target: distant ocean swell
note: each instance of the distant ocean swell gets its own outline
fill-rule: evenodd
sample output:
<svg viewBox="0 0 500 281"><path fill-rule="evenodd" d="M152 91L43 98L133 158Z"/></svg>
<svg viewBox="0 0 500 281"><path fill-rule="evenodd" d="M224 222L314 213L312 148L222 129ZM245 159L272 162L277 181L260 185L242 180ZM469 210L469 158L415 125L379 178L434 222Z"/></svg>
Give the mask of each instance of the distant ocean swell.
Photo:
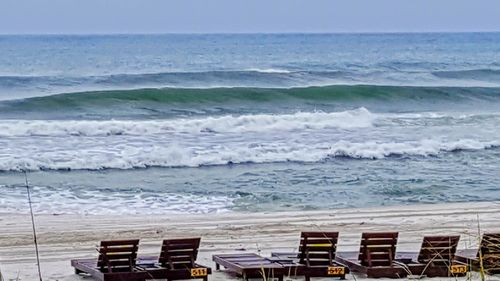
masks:
<svg viewBox="0 0 500 281"><path fill-rule="evenodd" d="M431 73L435 76L441 78L458 79L456 80L463 79L469 80L490 81L500 81L500 69L469 69L467 70L461 70L435 71Z"/></svg>
<svg viewBox="0 0 500 281"><path fill-rule="evenodd" d="M364 84L402 86L427 86L431 87L452 86L500 87L500 69L492 68L486 68L455 70L444 70L432 71L428 69L422 70L405 70L388 68L365 70L354 69L326 70L307 70L293 71L281 69L256 69L189 72L132 73L82 76L44 75L36 76L0 75L0 92L10 94L0 98L8 99L13 97L12 93L26 93L26 97L40 96L63 93L99 90L116 90L150 88L218 88L222 87L265 88L285 88L336 85L355 85Z"/></svg>
<svg viewBox="0 0 500 281"><path fill-rule="evenodd" d="M427 74L431 77L444 78L500 82L500 68L487 68L431 71L427 69L423 70L408 70L400 69L396 66L383 68L366 72L361 72L355 68L350 70L303 70L269 69L259 69L255 68L243 70L223 70L188 72L128 73L121 73L105 75L78 76L48 75L31 76L7 75L0 75L0 81L3 86L10 87L23 87L37 85L67 86L93 84L103 86L145 84L166 84L172 86L192 86L205 87L223 82L232 84L257 83L267 84L280 81L284 83L314 78L318 81L325 79L343 79L355 81L363 81L362 76L371 76L394 71L412 74Z"/></svg>

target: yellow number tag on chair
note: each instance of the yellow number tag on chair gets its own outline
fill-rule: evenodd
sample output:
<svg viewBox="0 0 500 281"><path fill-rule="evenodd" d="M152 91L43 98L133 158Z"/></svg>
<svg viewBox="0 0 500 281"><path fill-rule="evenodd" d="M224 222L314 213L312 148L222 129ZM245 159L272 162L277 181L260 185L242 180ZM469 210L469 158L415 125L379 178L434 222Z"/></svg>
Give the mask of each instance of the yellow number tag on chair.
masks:
<svg viewBox="0 0 500 281"><path fill-rule="evenodd" d="M467 266L465 265L453 265L450 267L450 271L453 275L454 274L466 273L467 271Z"/></svg>
<svg viewBox="0 0 500 281"><path fill-rule="evenodd" d="M191 277L199 277L206 276L208 275L207 268L192 268L191 271Z"/></svg>
<svg viewBox="0 0 500 281"><path fill-rule="evenodd" d="M309 244L306 246L313 247L331 247L332 245L333 244L325 243L323 244Z"/></svg>
<svg viewBox="0 0 500 281"><path fill-rule="evenodd" d="M344 267L335 267L329 266L327 270L327 274L330 275L344 275L345 273L345 271Z"/></svg>

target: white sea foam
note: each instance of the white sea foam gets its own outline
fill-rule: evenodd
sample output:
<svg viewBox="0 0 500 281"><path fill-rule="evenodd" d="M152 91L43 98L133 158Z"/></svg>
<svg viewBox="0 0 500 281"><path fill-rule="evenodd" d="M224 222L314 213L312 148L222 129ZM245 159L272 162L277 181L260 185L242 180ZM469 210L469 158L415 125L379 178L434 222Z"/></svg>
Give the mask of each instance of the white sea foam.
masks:
<svg viewBox="0 0 500 281"><path fill-rule="evenodd" d="M481 150L499 146L498 116L489 117L451 113L422 113L414 114L372 113L364 108L339 112L299 112L292 114L266 114L144 121L136 120L112 120L108 121L70 120L45 121L39 120L0 120L0 170L79 169L127 169L153 166L168 167L195 167L209 165L223 165L235 163L265 163L291 161L304 162L314 162L337 157L346 157L368 159L381 158L396 155L431 156L458 150Z"/></svg>
<svg viewBox="0 0 500 281"><path fill-rule="evenodd" d="M260 114L235 116L231 115L188 119L187 118L159 120L106 120L102 121L92 120L0 120L0 137L10 137L41 136L49 137L64 136L108 136L119 135L142 136L161 134L190 133L238 133L275 131L316 130L333 128L344 129L354 129L371 128L379 119L388 122L401 122L408 119L412 122L429 119L455 119L459 120L477 118L500 119L500 114L491 113L485 114L441 113L430 112L418 113L373 113L362 107L357 109L338 112L299 112L292 114Z"/></svg>
<svg viewBox="0 0 500 281"><path fill-rule="evenodd" d="M251 71L263 73L281 73L285 74L290 73L292 72L287 70L281 69L269 68L265 69L255 68L251 68L247 70L250 71Z"/></svg>
<svg viewBox="0 0 500 281"><path fill-rule="evenodd" d="M369 127L376 117L364 107L359 109L333 113L317 112L300 112L293 114L274 115L270 114L263 114L234 116L208 117L196 119L184 119L141 121L117 121L96 121L84 120L74 121L18 120L0 120L0 137L41 136L98 136L121 135L142 135L182 133L216 132L221 133L236 132L234 133L269 131L274 130L293 130L335 128L343 129Z"/></svg>
<svg viewBox="0 0 500 281"><path fill-rule="evenodd" d="M491 141L485 142L468 139L464 139L450 142L446 141L430 139L424 139L420 141L403 142L399 143L395 142L379 143L375 142L353 143L341 141L332 146L330 150L330 155L335 156L345 156L355 158L366 158L375 159L395 155L435 156L443 152L450 152L460 150L479 150L492 148L500 145L500 141Z"/></svg>
<svg viewBox="0 0 500 281"><path fill-rule="evenodd" d="M133 144L111 144L107 146L102 144L80 148L76 144L73 148L70 141L67 147L55 149L48 148L38 151L34 148L12 151L12 155L0 157L0 170L10 170L69 169L99 169L114 168L119 169L142 168L150 166L173 167L195 167L209 165L223 165L233 163L266 163L290 161L305 162L314 162L336 157L345 157L374 159L397 155L432 156L445 152L460 150L480 150L500 146L500 141L489 141L485 142L469 139L450 141L430 139L424 139L419 141L393 142L377 142L371 141L361 142L339 141L304 144L291 142L285 143L281 142L262 144L254 144L244 143L220 145L216 144L192 146L177 145L173 144L168 146L154 145L138 146Z"/></svg>
<svg viewBox="0 0 500 281"><path fill-rule="evenodd" d="M68 187L57 189L38 186L32 186L32 198L43 198L43 200L34 200L33 206L36 213L41 214L117 214L121 215L126 214L162 214L169 213L173 214L184 213L214 213L227 212L232 205L234 199L222 196L211 196L162 192L147 192L139 190L125 192L118 190L111 191L111 190L104 191L80 189L76 191ZM0 185L4 196L0 197L0 210L3 212L26 213L28 209L25 199L25 189L12 187L10 188Z"/></svg>

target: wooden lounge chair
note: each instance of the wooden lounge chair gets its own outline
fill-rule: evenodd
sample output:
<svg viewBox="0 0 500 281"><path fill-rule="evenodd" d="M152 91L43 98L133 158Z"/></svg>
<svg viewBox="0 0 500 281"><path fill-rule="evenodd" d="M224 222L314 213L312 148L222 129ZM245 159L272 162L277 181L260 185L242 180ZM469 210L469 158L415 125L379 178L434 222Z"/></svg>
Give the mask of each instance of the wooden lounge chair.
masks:
<svg viewBox="0 0 500 281"><path fill-rule="evenodd" d="M260 278L264 280L270 280L274 278L283 281L285 271L284 267L259 255L251 253L242 253L238 254L233 254L213 255L213 260L216 265L216 269L219 271L221 266L234 273L246 280L250 278Z"/></svg>
<svg viewBox="0 0 500 281"><path fill-rule="evenodd" d="M345 280L345 274L349 272L348 268L335 260L339 232L302 232L298 253L272 253L273 260L285 267L286 271L289 275L301 275L305 276L305 280L309 281L311 277L338 277Z"/></svg>
<svg viewBox="0 0 500 281"><path fill-rule="evenodd" d="M188 238L186 239L171 239L163 240L160 256L158 258L156 263L150 259L152 257L141 257L138 267L147 272L149 276L158 279L166 279L169 281L173 280L196 279L208 280L208 275L211 274L211 268L200 265L196 263L197 256L201 238Z"/></svg>
<svg viewBox="0 0 500 281"><path fill-rule="evenodd" d="M75 269L76 274L86 273L101 281L121 281L125 280L136 281L142 281L148 278L148 273L138 269L137 270L136 263L139 240L119 240L115 241L102 241L98 249L99 255L98 259L81 259L71 260L71 264Z"/></svg>
<svg viewBox="0 0 500 281"><path fill-rule="evenodd" d="M468 268L466 264L455 261L454 259L460 236L424 236L422 244L419 253L410 253L404 254L405 258L401 259L402 254L397 255L397 259L410 271L412 275L432 277L446 277L455 276L453 277L465 276Z"/></svg>
<svg viewBox="0 0 500 281"><path fill-rule="evenodd" d="M475 270L480 270L481 266L481 259L482 261L482 266L485 273L490 274L500 274L500 233L485 233L482 237L480 244L479 249L472 249L458 250L456 254L456 259L461 262L465 263Z"/></svg>
<svg viewBox="0 0 500 281"><path fill-rule="evenodd" d="M408 271L395 260L396 248L398 233L396 232L391 232L387 233L363 233L362 235L359 253L337 253L336 260L348 266L351 271L365 274L370 278L378 278L382 277L391 278L398 278L407 277Z"/></svg>

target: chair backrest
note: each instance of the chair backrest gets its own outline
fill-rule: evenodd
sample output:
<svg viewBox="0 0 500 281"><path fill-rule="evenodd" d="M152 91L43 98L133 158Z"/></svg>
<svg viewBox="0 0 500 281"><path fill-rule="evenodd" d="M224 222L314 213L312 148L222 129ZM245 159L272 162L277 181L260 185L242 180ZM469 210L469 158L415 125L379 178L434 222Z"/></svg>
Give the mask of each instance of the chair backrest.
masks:
<svg viewBox="0 0 500 281"><path fill-rule="evenodd" d="M101 242L99 248L98 247L99 255L97 265L102 272L129 272L133 270L136 264L137 253L138 249L139 240L137 239L135 240L126 240L104 241Z"/></svg>
<svg viewBox="0 0 500 281"><path fill-rule="evenodd" d="M392 266L395 257L396 247L398 236L398 232L389 232L387 233L363 233L362 235L359 256L359 260L363 266L371 267L378 266Z"/></svg>
<svg viewBox="0 0 500 281"><path fill-rule="evenodd" d="M167 267L173 270L176 269L180 269L191 268L195 267L195 263L197 256L201 238L189 238L185 239L173 239L163 240L159 262L163 267Z"/></svg>
<svg viewBox="0 0 500 281"><path fill-rule="evenodd" d="M420 251L418 256L418 260L420 263L427 264L434 266L450 266L454 258L460 237L461 236L424 236Z"/></svg>
<svg viewBox="0 0 500 281"><path fill-rule="evenodd" d="M305 264L308 266L327 266L332 265L335 258L336 251L338 239L338 232L302 232L301 235L298 258L299 258L301 264Z"/></svg>
<svg viewBox="0 0 500 281"><path fill-rule="evenodd" d="M478 251L478 258L482 255L483 265L487 268L500 268L500 233L484 233L480 245L480 251Z"/></svg>

